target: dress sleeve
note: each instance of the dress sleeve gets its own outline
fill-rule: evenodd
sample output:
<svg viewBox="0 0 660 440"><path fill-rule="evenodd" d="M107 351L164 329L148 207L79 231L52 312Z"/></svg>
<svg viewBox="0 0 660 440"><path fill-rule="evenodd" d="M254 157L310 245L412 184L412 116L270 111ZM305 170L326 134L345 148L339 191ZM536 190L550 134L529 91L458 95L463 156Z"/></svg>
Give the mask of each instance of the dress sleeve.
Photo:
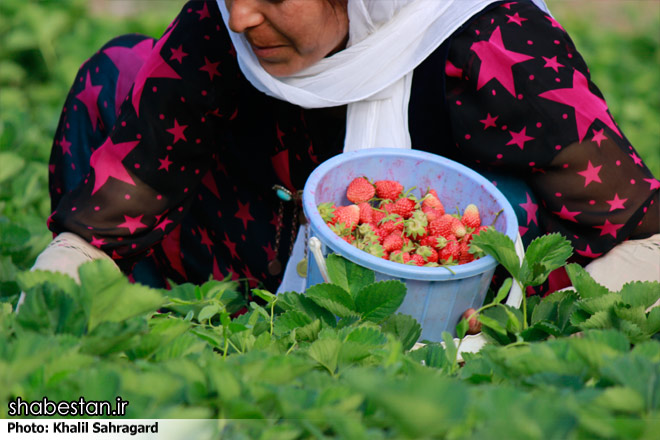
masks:
<svg viewBox="0 0 660 440"><path fill-rule="evenodd" d="M495 7L470 23L451 43L446 68L446 94L452 129L458 153L467 163L512 175L524 180L534 193L537 203L528 202L528 222L536 222L543 233L559 232L572 241L578 262L586 262L601 255L634 233L651 205L657 204L660 185L643 162L612 117L601 93L591 81L588 68L568 35L558 22L529 2L512 2Z"/></svg>
<svg viewBox="0 0 660 440"><path fill-rule="evenodd" d="M222 152L219 133L236 109L232 80L239 74L232 47L215 1L202 2L194 1L186 5L157 42L137 74L116 121L102 145L90 155L90 172L74 190L63 196L49 220L49 227L54 232L74 232L110 255L121 265L148 251L178 224L187 212L192 201L191 197L209 167Z"/></svg>

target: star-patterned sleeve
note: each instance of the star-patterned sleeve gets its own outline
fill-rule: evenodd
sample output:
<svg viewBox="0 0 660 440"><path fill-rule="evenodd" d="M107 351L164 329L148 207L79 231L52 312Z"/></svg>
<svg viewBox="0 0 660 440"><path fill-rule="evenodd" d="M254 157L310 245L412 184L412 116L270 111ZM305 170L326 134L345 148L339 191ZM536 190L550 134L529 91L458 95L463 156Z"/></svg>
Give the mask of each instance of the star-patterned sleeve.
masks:
<svg viewBox="0 0 660 440"><path fill-rule="evenodd" d="M657 219L646 211L657 209L659 184L613 119L600 92L591 81L589 71L568 35L557 21L528 2L511 2L497 6L470 23L451 43L446 69L446 97L458 153L466 162L513 175L524 180L534 193L522 207L527 210L527 223L521 222L521 234L534 222L542 232L560 232L572 241L579 262L584 262L602 255L618 243L642 231L657 232Z"/></svg>
<svg viewBox="0 0 660 440"><path fill-rule="evenodd" d="M120 264L146 252L178 224L190 206L192 194L216 155L221 154L219 131L235 109L231 80L237 77L233 50L215 3L194 1L187 4L151 49L152 39L140 42L143 66L133 74L132 88L122 82L122 68L130 68L130 63L118 63L121 47L107 54L119 70L118 89L123 86L126 96L115 122L98 148L93 151L89 160L90 171L75 189L63 193L49 221L50 229L56 233L70 231L78 234L116 259ZM97 71L86 71L90 94L100 95L95 85L101 81ZM86 94L79 94L77 99L86 98Z"/></svg>

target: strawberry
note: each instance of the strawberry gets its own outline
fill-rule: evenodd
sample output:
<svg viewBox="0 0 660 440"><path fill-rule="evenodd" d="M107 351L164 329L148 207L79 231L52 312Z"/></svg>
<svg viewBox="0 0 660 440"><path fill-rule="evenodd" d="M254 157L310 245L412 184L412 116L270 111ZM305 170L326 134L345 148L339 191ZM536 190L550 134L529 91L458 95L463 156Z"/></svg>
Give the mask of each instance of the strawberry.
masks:
<svg viewBox="0 0 660 440"><path fill-rule="evenodd" d="M468 243L463 240L461 240L459 244L459 250L460 252L458 258L458 264L465 264L470 262L474 260L474 255L469 252L469 247Z"/></svg>
<svg viewBox="0 0 660 440"><path fill-rule="evenodd" d="M377 225L380 223L383 218L387 215L384 211L374 208L372 208L371 221L372 224Z"/></svg>
<svg viewBox="0 0 660 440"><path fill-rule="evenodd" d="M360 209L357 205L353 204L354 205L343 206L336 208L335 213L335 225L342 224L345 228L351 232L355 229L358 224L360 216Z"/></svg>
<svg viewBox="0 0 660 440"><path fill-rule="evenodd" d="M403 252L399 250L396 250L391 252L389 256L389 260L392 261L404 264L411 260L411 255L407 252Z"/></svg>
<svg viewBox="0 0 660 440"><path fill-rule="evenodd" d="M411 218L412 214L415 209L416 202L410 198L404 197L397 199L391 207L389 212L397 214L406 219Z"/></svg>
<svg viewBox="0 0 660 440"><path fill-rule="evenodd" d="M422 206L421 211L426 215L428 223L434 220L435 220L443 215L444 215L444 211L441 211L437 209L430 207L426 207Z"/></svg>
<svg viewBox="0 0 660 440"><path fill-rule="evenodd" d="M394 231L403 231L404 226L403 223L403 219L399 215L395 214L391 214L383 218L380 222L379 226L382 231L387 235L388 235Z"/></svg>
<svg viewBox="0 0 660 440"><path fill-rule="evenodd" d="M370 199L374 197L376 191L374 187L365 177L359 177L352 180L347 189L346 195L349 201L355 204L358 204L369 201Z"/></svg>
<svg viewBox="0 0 660 440"><path fill-rule="evenodd" d="M382 245L384 250L390 253L397 250L401 250L404 244L404 241L400 233L394 232L384 238Z"/></svg>
<svg viewBox="0 0 660 440"><path fill-rule="evenodd" d="M469 327L466 333L469 335L473 335L479 333L481 330L481 322L477 318L476 310L473 308L468 308L462 315L462 319L470 320L468 322Z"/></svg>
<svg viewBox="0 0 660 440"><path fill-rule="evenodd" d="M332 202L325 203L319 204L318 209L321 216L324 222L331 224L335 224L335 214L334 214L336 207Z"/></svg>
<svg viewBox="0 0 660 440"><path fill-rule="evenodd" d="M367 202L363 202L358 204L359 212L359 224L363 224L367 223L368 224L372 223L373 219L373 214L374 210Z"/></svg>
<svg viewBox="0 0 660 440"><path fill-rule="evenodd" d="M481 222L479 211L476 205L470 203L465 209L463 213L461 221L467 227L475 229L480 228Z"/></svg>
<svg viewBox="0 0 660 440"><path fill-rule="evenodd" d="M435 249L440 249L444 247L447 243L447 239L440 235L428 235L424 237L419 241L420 246L427 246L431 247Z"/></svg>
<svg viewBox="0 0 660 440"><path fill-rule="evenodd" d="M423 213L419 211L415 211L411 217L403 222L404 228L404 232L406 236L418 241L422 239L426 235L426 231L427 223L426 217ZM404 200L403 198L398 200Z"/></svg>
<svg viewBox="0 0 660 440"><path fill-rule="evenodd" d="M374 182L376 195L376 196L382 199L396 200L399 196L403 190L403 186L399 182L390 180L381 180Z"/></svg>
<svg viewBox="0 0 660 440"><path fill-rule="evenodd" d="M418 254L412 254L411 257L410 263L419 266L424 266L426 263L424 257Z"/></svg>
<svg viewBox="0 0 660 440"><path fill-rule="evenodd" d="M444 206L439 199L435 190L429 190L422 200L422 208L430 208L434 209L439 212L440 215L443 215L445 212Z"/></svg>
<svg viewBox="0 0 660 440"><path fill-rule="evenodd" d="M438 253L434 248L427 246L421 246L416 249L415 254L423 257L426 264L427 263L437 263L438 259Z"/></svg>
<svg viewBox="0 0 660 440"><path fill-rule="evenodd" d="M467 231L459 219L448 214L444 214L443 216L429 223L428 227L429 231L429 235L441 235L447 238L451 234L452 234L459 238L465 235Z"/></svg>
<svg viewBox="0 0 660 440"><path fill-rule="evenodd" d="M460 253L460 247L457 241L453 240L449 240L445 246L440 250L439 255L439 260L442 260L444 264L451 263L457 263L459 259Z"/></svg>

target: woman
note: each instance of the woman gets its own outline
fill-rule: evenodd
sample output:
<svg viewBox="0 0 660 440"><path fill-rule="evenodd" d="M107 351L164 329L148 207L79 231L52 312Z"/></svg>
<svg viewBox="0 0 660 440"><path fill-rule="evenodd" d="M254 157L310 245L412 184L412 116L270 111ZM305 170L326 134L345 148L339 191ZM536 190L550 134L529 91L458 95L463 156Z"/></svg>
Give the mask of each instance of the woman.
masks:
<svg viewBox="0 0 660 440"><path fill-rule="evenodd" d="M296 195L315 166L342 151L378 146L422 149L457 160L492 177L517 209L524 241L544 232L561 232L573 242L577 262L606 261L602 256L626 239L645 239L634 248L651 249L638 260L624 256L635 267L647 264L638 277L655 276L660 246L658 214L659 183L651 174L613 120L584 63L564 29L547 13L542 1L497 2L484 0L223 0L189 2L158 41L135 35L114 39L83 65L68 97L54 143L50 169L53 213L48 226L58 236L35 266L74 274L80 261L109 256L136 280L162 286L166 280L200 282L229 275L274 290L279 286L300 222L296 202L282 203L271 189L278 184ZM295 285L295 255L286 271L286 288Z"/></svg>

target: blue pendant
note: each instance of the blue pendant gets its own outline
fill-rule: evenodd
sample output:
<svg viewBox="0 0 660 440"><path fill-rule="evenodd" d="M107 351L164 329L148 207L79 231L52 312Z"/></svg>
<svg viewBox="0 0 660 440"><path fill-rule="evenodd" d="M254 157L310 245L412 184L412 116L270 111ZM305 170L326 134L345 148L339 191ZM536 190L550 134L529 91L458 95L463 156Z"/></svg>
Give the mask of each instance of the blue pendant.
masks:
<svg viewBox="0 0 660 440"><path fill-rule="evenodd" d="M276 191L277 196L282 200L287 202L293 199L291 195L288 191L281 189L278 188Z"/></svg>

